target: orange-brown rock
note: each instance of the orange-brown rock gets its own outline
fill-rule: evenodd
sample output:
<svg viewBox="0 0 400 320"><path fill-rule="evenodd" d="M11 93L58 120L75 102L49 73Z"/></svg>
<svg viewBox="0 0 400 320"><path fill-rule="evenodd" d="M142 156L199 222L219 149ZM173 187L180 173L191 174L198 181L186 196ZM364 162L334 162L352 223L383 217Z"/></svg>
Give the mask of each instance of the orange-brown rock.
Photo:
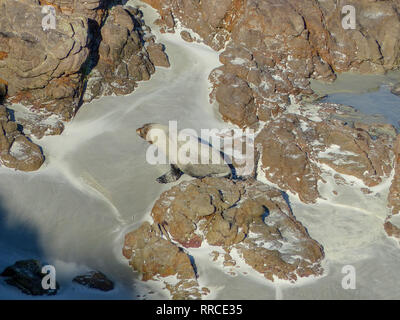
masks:
<svg viewBox="0 0 400 320"><path fill-rule="evenodd" d="M144 0L159 11L161 16L160 23L164 24L164 28L171 32L175 24L174 20L177 19L182 22L184 26L194 30L202 37L207 44L218 50L222 48L229 35L226 29L232 22L231 21L234 14L239 9L241 1L234 0L204 1L200 2L194 1L182 1L160 0Z"/></svg>
<svg viewBox="0 0 400 320"><path fill-rule="evenodd" d="M220 221L222 212L232 206L240 200L242 192L244 192L243 187L230 188L232 184L227 179L215 180L203 180L207 182L205 183L198 179L193 182L184 182L172 188L161 196L156 202L151 213L155 223L159 224L173 239L185 247L200 247L204 240L204 236L198 232L203 232L206 227L210 234L209 236L212 243L218 242L218 236L213 233L223 232L226 221ZM234 231L229 233L233 235ZM207 183L209 181L213 183Z"/></svg>
<svg viewBox="0 0 400 320"><path fill-rule="evenodd" d="M162 277L177 275L178 279L195 279L196 277L188 255L186 254L171 242L162 238L162 234L158 231L156 227L152 226L148 223L144 223L140 228L126 235L123 252L125 257L130 260L130 265L136 270L142 273L144 281L151 279L158 275Z"/></svg>
<svg viewBox="0 0 400 320"><path fill-rule="evenodd" d="M399 96L400 96L400 83L398 83L392 87L391 92L396 95Z"/></svg>
<svg viewBox="0 0 400 320"><path fill-rule="evenodd" d="M187 42L192 42L194 41L190 33L186 31L182 31L180 34L183 40Z"/></svg>
<svg viewBox="0 0 400 320"><path fill-rule="evenodd" d="M86 102L104 95L124 95L133 92L137 86L137 82L144 80L149 80L155 69L148 52L145 48L144 43L149 47L154 48L152 52L153 58L157 59L157 63L161 64L162 57L167 58L160 44L161 48L155 43L153 38L146 38L145 33L147 27L143 24L142 13L137 9L132 7L117 5L108 11L108 15L100 31L98 37L102 40L98 45L98 60L89 75L84 100Z"/></svg>
<svg viewBox="0 0 400 320"><path fill-rule="evenodd" d="M274 277L286 280L295 281L300 277L317 276L322 274L322 269L320 263L324 255L321 246L314 240L310 238L305 228L295 218L283 198L281 192L257 182L253 184L245 185L247 199L240 202L236 208L227 209L224 215L230 223L236 223L246 236L232 248L241 254L245 262L255 270L263 274L268 279L274 282Z"/></svg>
<svg viewBox="0 0 400 320"><path fill-rule="evenodd" d="M162 237L157 225L151 225L146 222L138 229L126 235L124 244L123 253L126 258L129 259L129 263L132 268L140 273L143 281L152 280L169 277L176 277L176 283L170 283L166 282L167 287L174 299L186 299L193 298L197 299L201 297L201 293L197 287L198 285L195 272L189 257L183 250L171 242Z"/></svg>
<svg viewBox="0 0 400 320"><path fill-rule="evenodd" d="M2 82L0 78L0 103L2 103L7 93L7 84Z"/></svg>
<svg viewBox="0 0 400 320"><path fill-rule="evenodd" d="M384 224L384 228L388 236L391 237L398 238L396 239L400 240L400 227L398 226L397 226L388 220Z"/></svg>
<svg viewBox="0 0 400 320"><path fill-rule="evenodd" d="M10 120L7 110L4 106L0 106L0 164L13 169L24 171L34 171L40 168L44 161L44 157L39 146L33 143L19 131L18 124Z"/></svg>
<svg viewBox="0 0 400 320"><path fill-rule="evenodd" d="M263 129L257 137L256 142L259 146L261 167L266 179L276 184L284 190L288 190L299 195L300 199L305 202L313 202L319 197L318 188L318 183L320 172L319 167L311 160L309 152L309 147L305 141L299 140L305 137L301 131L299 119L295 116L290 116L286 118L281 118L276 121L272 122Z"/></svg>
<svg viewBox="0 0 400 320"><path fill-rule="evenodd" d="M0 61L0 77L8 83L7 87L9 96L20 102L50 111L61 116L66 120L71 118L77 108L79 97L83 87L79 73L82 65L89 56L88 39L88 22L86 17L75 15L68 16L61 13L57 14L56 21L56 30L43 31L42 26L42 8L38 2L25 0L21 1L1 0L0 6L3 13L0 18L0 28L2 32L0 36L0 51L7 53L6 57ZM27 16L21 16L20 12L25 12Z"/></svg>
<svg viewBox="0 0 400 320"><path fill-rule="evenodd" d="M124 255L129 259L135 270L147 270L151 276L158 274L166 277L176 273L183 274L182 267L186 270L190 269L185 257L178 257L178 252L174 243L178 243L183 246L190 252L191 248L206 245L211 245L225 251L223 264L226 269L244 262L273 282L275 277L295 282L299 277L317 276L322 274L321 262L324 256L322 248L315 240L311 239L306 230L295 218L281 191L250 178L245 181L234 181L223 178L206 178L183 182L162 194L152 209L153 226L146 222L137 230L127 235L125 240ZM143 248L147 248L152 256L144 255ZM168 247L168 253L160 251L160 247ZM214 251L214 262L220 254ZM171 256L170 252L174 252L172 261L167 257ZM151 263L151 267L144 267L147 263Z"/></svg>
<svg viewBox="0 0 400 320"><path fill-rule="evenodd" d="M159 66L168 68L170 65L167 55L165 54L163 45L161 44L150 43L146 48L147 52L148 52L150 61L155 65L153 66Z"/></svg>
<svg viewBox="0 0 400 320"><path fill-rule="evenodd" d="M64 127L63 121L70 121L82 103L104 95L119 95L131 93L136 87L138 81L148 80L155 71L154 65L168 66L169 62L162 45L156 43L150 29L145 25L141 11L134 7L118 5L119 1L111 2L104 0L23 0L19 1L9 0L0 0L1 15L0 20L0 104L6 94L10 102L23 104L26 108L16 120L26 134L40 138L46 135L60 134ZM46 4L56 8L55 29L44 30L42 26L43 15L42 10ZM7 155L7 163L17 168L23 168ZM19 148L34 150L29 141ZM37 167L36 161L25 169Z"/></svg>
<svg viewBox="0 0 400 320"><path fill-rule="evenodd" d="M65 0L32 1L28 0L15 1L11 0L0 0L0 7L3 14L0 18L0 78L7 83L8 95L12 102L21 103L33 110L40 111L41 115L58 115L61 120L67 121L71 119L82 102L82 95L87 88L88 93L85 97L84 102L103 95L132 93L137 81L148 80L154 71L154 67L144 46L144 42L149 42L152 54L157 64L165 66L168 60L161 46L154 43L148 28L143 22L141 12L133 7L117 5L104 0L77 1ZM56 8L56 19L55 30L42 30L42 5L50 5ZM27 12L26 18L21 16L20 12ZM58 129L50 132L58 133Z"/></svg>
<svg viewBox="0 0 400 320"><path fill-rule="evenodd" d="M34 111L29 110L29 108L26 108L26 112L20 115L19 113L14 113L15 117L15 121L23 127L23 130L26 135L33 136L38 139L40 139L44 136L59 135L63 132L64 128L64 124L61 118L56 115L49 113L42 112L38 113Z"/></svg>

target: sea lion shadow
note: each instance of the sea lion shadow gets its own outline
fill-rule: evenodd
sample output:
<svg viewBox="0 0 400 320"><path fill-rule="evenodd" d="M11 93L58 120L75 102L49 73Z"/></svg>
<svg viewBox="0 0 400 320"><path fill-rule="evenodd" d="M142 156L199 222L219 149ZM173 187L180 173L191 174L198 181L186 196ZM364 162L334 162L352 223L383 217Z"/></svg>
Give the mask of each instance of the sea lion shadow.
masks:
<svg viewBox="0 0 400 320"><path fill-rule="evenodd" d="M231 157L221 150L216 148L208 141L201 139L201 137L198 137L198 141L203 144L207 145L211 148L218 151L220 154L222 158L229 167L231 171L231 175L227 178L229 178L232 180L240 180L244 179L242 177L238 177L236 168L233 166L233 162Z"/></svg>

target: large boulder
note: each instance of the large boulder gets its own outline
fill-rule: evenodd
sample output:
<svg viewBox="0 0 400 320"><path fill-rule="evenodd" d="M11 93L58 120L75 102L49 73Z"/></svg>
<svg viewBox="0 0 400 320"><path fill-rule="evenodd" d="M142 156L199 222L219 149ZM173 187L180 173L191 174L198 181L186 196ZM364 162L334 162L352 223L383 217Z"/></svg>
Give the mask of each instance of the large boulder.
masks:
<svg viewBox="0 0 400 320"><path fill-rule="evenodd" d="M79 73L82 66L89 54L88 41L88 25L87 18L76 15L68 15L57 13L55 30L51 29L46 31L42 30L42 8L37 1L20 1L0 0L1 11L5 14L0 16L0 28L2 32L0 36L0 51L6 54L0 61L0 78L7 82L9 96L14 101L32 105L37 109L43 109L59 115L66 120L70 119L78 106L79 97L82 91L82 84Z"/></svg>
<svg viewBox="0 0 400 320"><path fill-rule="evenodd" d="M107 9L111 2L112 1L106 0L88 0L84 1L64 0L48 0L40 2L55 7L58 11L68 15L74 14L78 14L83 15L89 19L96 21L96 22L100 24L105 15Z"/></svg>
<svg viewBox="0 0 400 320"><path fill-rule="evenodd" d="M391 91L391 92L396 95L400 96L400 83L395 84L392 88Z"/></svg>
<svg viewBox="0 0 400 320"><path fill-rule="evenodd" d="M146 222L138 229L125 236L124 256L128 258L133 269L144 273L144 280L161 278L162 282L171 275L177 275L178 281L191 279L194 286L195 273L188 255L193 248L212 246L215 252L209 252L215 262L222 253L225 268L229 269L233 265L239 266L244 262L271 282L276 278L294 282L302 277L322 275L321 262L324 256L322 248L315 240L311 239L303 225L295 218L281 191L251 179L236 182L223 178L205 178L183 182L162 194L155 204L151 213L154 224ZM198 274L200 280L203 274Z"/></svg>
<svg viewBox="0 0 400 320"><path fill-rule="evenodd" d="M392 214L400 214L400 135L398 135L397 138L394 150L395 150L395 154L394 167L395 172L390 189L388 201L390 207L392 211Z"/></svg>
<svg viewBox="0 0 400 320"><path fill-rule="evenodd" d="M170 67L170 64L167 56L164 52L164 48L162 44L150 43L146 48L147 51L149 55L149 58L155 66L165 67L166 68Z"/></svg>
<svg viewBox="0 0 400 320"><path fill-rule="evenodd" d="M398 223L396 224L389 218L384 224L384 228L388 236L391 237L398 238L396 239L400 240L400 226Z"/></svg>
<svg viewBox="0 0 400 320"><path fill-rule="evenodd" d="M312 106L317 112L313 119L305 110L300 108L299 114L286 114L275 121L267 123L255 140L260 153L260 172L266 180L274 183L284 190L297 194L303 202L315 202L320 196L318 189L318 183L324 181L321 169L325 166L329 167L332 172L357 178L364 183L366 188L378 185L390 176L392 171L393 148L396 134L395 130L391 125L368 124L360 122L353 122L340 111L339 106L326 104ZM328 174L326 169L323 174Z"/></svg>
<svg viewBox="0 0 400 320"><path fill-rule="evenodd" d="M44 157L39 146L30 141L20 130L16 122L11 121L6 107L0 105L0 164L13 169L24 171L34 171L40 168L44 161Z"/></svg>

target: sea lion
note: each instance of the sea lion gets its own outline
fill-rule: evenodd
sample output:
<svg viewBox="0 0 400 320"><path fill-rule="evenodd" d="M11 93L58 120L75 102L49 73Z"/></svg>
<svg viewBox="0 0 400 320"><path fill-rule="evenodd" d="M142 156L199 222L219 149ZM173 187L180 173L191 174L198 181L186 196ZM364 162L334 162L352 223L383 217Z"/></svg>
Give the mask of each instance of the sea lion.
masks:
<svg viewBox="0 0 400 320"><path fill-rule="evenodd" d="M136 130L137 134L146 141L155 145L160 152L164 153L169 160L171 167L170 171L156 179L160 183L170 183L178 180L184 174L197 178L203 178L208 176L217 177L233 177L235 170L233 166L226 161L223 153L208 143L203 141L197 136L191 136L190 141L178 141L177 137L170 136L169 127L155 123L149 123ZM178 151L182 148L193 150L199 150L195 153L190 152L190 158L194 161L183 161L178 155ZM205 164L201 159L201 154L207 155ZM160 133L165 134L165 139L160 139ZM170 149L170 145L175 147Z"/></svg>

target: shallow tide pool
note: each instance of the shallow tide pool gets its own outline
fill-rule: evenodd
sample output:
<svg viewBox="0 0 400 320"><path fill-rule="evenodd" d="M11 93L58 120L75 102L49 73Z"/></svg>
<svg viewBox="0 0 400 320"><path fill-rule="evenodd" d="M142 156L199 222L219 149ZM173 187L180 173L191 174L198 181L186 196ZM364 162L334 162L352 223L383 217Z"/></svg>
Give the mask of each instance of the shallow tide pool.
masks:
<svg viewBox="0 0 400 320"><path fill-rule="evenodd" d="M324 83L317 81L312 81L312 88L317 94L322 96L327 95L320 101L341 104L353 107L365 115L378 116L375 118L385 122L391 124L398 129L400 128L400 97L391 93L391 86L400 80L400 72L392 72L385 75L361 75L346 73L338 76L337 80L333 83Z"/></svg>

